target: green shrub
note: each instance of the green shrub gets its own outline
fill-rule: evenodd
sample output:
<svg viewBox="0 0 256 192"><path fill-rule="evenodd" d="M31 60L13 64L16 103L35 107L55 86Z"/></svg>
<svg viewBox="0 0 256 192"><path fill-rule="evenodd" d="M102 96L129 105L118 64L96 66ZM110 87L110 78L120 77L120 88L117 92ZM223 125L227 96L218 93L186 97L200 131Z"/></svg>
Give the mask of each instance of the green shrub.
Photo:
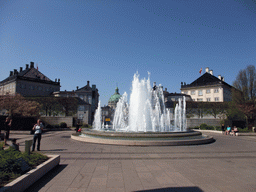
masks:
<svg viewBox="0 0 256 192"><path fill-rule="evenodd" d="M82 127L84 128L88 128L90 126L87 124L83 124Z"/></svg>
<svg viewBox="0 0 256 192"><path fill-rule="evenodd" d="M60 128L67 128L67 124L65 122L61 122L60 124Z"/></svg>
<svg viewBox="0 0 256 192"><path fill-rule="evenodd" d="M244 128L238 128L238 132L250 132L250 129L249 131L248 127Z"/></svg>
<svg viewBox="0 0 256 192"><path fill-rule="evenodd" d="M93 126L86 124L84 124L80 127L85 128L91 128Z"/></svg>
<svg viewBox="0 0 256 192"><path fill-rule="evenodd" d="M215 130L221 131L221 126L215 126Z"/></svg>
<svg viewBox="0 0 256 192"><path fill-rule="evenodd" d="M60 128L60 125L59 124L55 124L54 126L53 124L53 128Z"/></svg>
<svg viewBox="0 0 256 192"><path fill-rule="evenodd" d="M47 123L46 128L53 128L53 126L49 124L48 125Z"/></svg>
<svg viewBox="0 0 256 192"><path fill-rule="evenodd" d="M204 123L200 125L200 129L203 130L215 130L215 127L213 126L208 125Z"/></svg>
<svg viewBox="0 0 256 192"><path fill-rule="evenodd" d="M0 151L0 187L1 187L11 180L16 178L23 174L21 168L21 163L16 160L19 158L23 158L26 163L31 167L29 168L33 168L35 167L43 162L48 159L48 157L39 153L32 153L29 155L24 152L24 153L18 152L20 151L16 151L12 148L8 148L10 149Z"/></svg>
<svg viewBox="0 0 256 192"><path fill-rule="evenodd" d="M200 125L200 129L205 130L206 130L207 126L208 125L204 123Z"/></svg>

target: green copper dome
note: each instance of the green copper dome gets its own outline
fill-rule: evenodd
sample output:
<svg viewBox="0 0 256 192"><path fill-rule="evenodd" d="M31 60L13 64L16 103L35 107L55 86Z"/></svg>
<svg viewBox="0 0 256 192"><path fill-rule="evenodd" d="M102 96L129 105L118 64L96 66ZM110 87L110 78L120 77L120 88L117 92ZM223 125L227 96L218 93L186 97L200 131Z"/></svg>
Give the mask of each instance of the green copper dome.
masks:
<svg viewBox="0 0 256 192"><path fill-rule="evenodd" d="M121 96L119 93L119 91L118 87L116 87L115 92L110 98L108 102L111 103L117 103L119 100Z"/></svg>

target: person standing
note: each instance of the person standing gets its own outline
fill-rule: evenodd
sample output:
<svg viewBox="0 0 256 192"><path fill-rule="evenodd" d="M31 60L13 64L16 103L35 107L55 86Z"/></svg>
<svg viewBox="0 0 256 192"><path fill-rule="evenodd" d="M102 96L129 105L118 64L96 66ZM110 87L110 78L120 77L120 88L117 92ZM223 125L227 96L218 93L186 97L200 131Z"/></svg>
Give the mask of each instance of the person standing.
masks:
<svg viewBox="0 0 256 192"><path fill-rule="evenodd" d="M225 125L223 123L221 127L222 134L226 133L225 132Z"/></svg>
<svg viewBox="0 0 256 192"><path fill-rule="evenodd" d="M4 148L7 144L8 146L7 141L9 139L9 135L12 124L12 119L9 117L7 117L5 122L4 125L5 129L4 142L4 146L3 146Z"/></svg>
<svg viewBox="0 0 256 192"><path fill-rule="evenodd" d="M80 126L78 122L77 121L76 127L76 131L77 133L79 129L79 125Z"/></svg>
<svg viewBox="0 0 256 192"><path fill-rule="evenodd" d="M37 122L32 129L33 130L35 131L34 134L33 140L32 151L36 150L35 149L36 140L38 140L37 145L37 151L40 151L40 147L41 135L43 131L43 125L40 119L38 119Z"/></svg>

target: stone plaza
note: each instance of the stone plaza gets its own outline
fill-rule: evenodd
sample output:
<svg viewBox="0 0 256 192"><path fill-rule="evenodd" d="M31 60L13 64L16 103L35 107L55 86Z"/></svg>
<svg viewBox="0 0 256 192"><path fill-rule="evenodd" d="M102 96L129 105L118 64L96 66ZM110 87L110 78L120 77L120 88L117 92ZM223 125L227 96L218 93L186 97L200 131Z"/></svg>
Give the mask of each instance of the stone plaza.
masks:
<svg viewBox="0 0 256 192"><path fill-rule="evenodd" d="M70 136L75 131L53 131L42 134L41 153L46 154L59 154L61 159L60 164L27 189L28 192L38 191L43 192L84 191L88 192L111 191L156 191L204 191L208 192L229 191L256 191L256 136L226 136L219 133L204 133L215 138L216 142L205 145L177 146L141 147L94 144L76 141L71 139ZM10 137L17 138L20 145L20 150L24 152L25 140L32 139L33 136L28 134L20 134L13 131Z"/></svg>

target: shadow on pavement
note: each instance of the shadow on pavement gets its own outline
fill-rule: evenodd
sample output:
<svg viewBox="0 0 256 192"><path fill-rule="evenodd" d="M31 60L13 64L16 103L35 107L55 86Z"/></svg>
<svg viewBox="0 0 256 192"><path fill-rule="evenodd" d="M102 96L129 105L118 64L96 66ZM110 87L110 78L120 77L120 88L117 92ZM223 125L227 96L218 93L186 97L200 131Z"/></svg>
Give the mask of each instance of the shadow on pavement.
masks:
<svg viewBox="0 0 256 192"><path fill-rule="evenodd" d="M44 152L51 151L64 151L68 149L53 149L51 150L40 150L42 151L46 151Z"/></svg>
<svg viewBox="0 0 256 192"><path fill-rule="evenodd" d="M156 189L144 190L136 191L139 192L203 192L203 190L202 190L198 187L170 187L166 188L162 188Z"/></svg>
<svg viewBox="0 0 256 192"><path fill-rule="evenodd" d="M42 188L56 176L61 172L67 167L67 164L62 164L57 166L47 173L37 181L24 191L25 192L37 192Z"/></svg>

